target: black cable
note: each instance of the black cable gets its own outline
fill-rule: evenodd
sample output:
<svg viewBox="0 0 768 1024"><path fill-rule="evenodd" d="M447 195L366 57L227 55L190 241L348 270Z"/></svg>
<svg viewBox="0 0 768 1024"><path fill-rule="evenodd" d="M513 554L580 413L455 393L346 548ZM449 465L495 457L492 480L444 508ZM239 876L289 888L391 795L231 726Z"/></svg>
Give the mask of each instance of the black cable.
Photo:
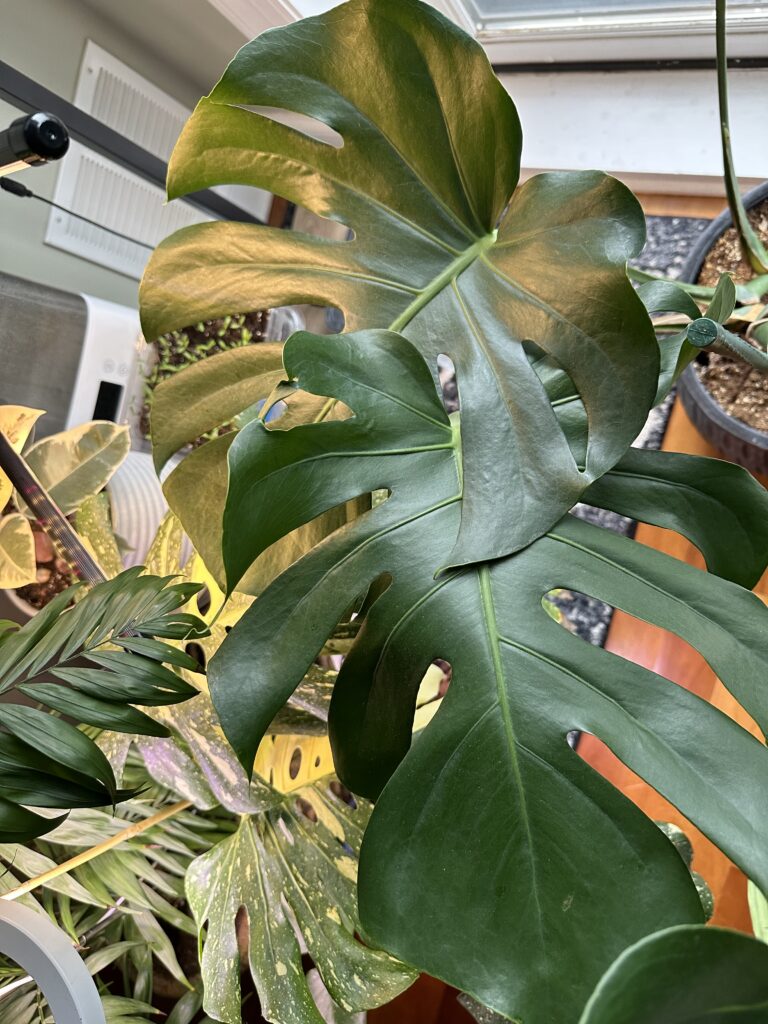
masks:
<svg viewBox="0 0 768 1024"><path fill-rule="evenodd" d="M68 215L79 219L100 230L105 231L133 244L141 246L152 251L154 246L131 237L97 222L85 216L68 209L34 192L17 180L7 177L0 177L0 189L17 196L24 198L34 198Z"/></svg>

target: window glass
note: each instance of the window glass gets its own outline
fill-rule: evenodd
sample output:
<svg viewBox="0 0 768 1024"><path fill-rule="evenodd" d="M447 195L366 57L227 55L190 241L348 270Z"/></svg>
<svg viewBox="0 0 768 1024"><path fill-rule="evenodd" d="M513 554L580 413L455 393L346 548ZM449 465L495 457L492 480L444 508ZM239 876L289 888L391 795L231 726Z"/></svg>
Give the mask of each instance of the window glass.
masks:
<svg viewBox="0 0 768 1024"><path fill-rule="evenodd" d="M513 21L520 18L535 16L542 19L551 16L575 16L584 14L649 13L661 9L682 9L702 6L701 0L634 0L630 2L623 0L583 0L577 3L572 0L521 0L517 3L512 0L466 0L466 6L472 10L478 19L485 21Z"/></svg>

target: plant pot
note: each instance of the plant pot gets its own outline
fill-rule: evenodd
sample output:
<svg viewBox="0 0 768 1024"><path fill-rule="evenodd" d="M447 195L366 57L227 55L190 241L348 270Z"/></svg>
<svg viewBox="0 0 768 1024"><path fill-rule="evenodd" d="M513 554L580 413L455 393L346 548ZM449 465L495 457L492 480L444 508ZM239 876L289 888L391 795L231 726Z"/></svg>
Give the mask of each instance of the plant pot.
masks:
<svg viewBox="0 0 768 1024"><path fill-rule="evenodd" d="M685 369L678 382L678 391L685 410L698 432L727 458L753 472L768 475L768 433L750 426L726 412L701 381L693 363ZM707 228L690 254L681 272L681 280L695 284L707 256L715 243L732 224L731 211L725 210ZM768 181L749 192L744 198L745 208L750 209L768 199Z"/></svg>
<svg viewBox="0 0 768 1024"><path fill-rule="evenodd" d="M24 625L30 619L37 614L37 609L17 594L15 590L2 590L0 593L0 618L6 618L16 622L20 625Z"/></svg>

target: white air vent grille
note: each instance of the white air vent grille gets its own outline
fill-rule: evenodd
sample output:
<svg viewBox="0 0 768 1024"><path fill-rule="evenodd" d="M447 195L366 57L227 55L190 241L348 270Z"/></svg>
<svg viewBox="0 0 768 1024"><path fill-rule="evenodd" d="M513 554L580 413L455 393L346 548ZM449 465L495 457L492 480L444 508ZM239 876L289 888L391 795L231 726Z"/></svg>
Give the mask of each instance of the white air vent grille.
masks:
<svg viewBox="0 0 768 1024"><path fill-rule="evenodd" d="M187 108L96 44L88 40L85 48L74 100L76 105L131 141L166 161L190 112Z"/></svg>
<svg viewBox="0 0 768 1024"><path fill-rule="evenodd" d="M100 66L95 72L95 85L93 106L90 112L99 120L157 156L167 161L188 114L184 109L180 113L170 110L142 89L136 88L106 68Z"/></svg>
<svg viewBox="0 0 768 1024"><path fill-rule="evenodd" d="M214 219L192 205L181 201L166 204L163 190L81 145L73 143L59 170L54 197L55 203L146 245L135 244L55 209L50 214L45 240L49 244L135 279L140 278L152 247L178 228ZM75 104L124 136L160 158L166 161L188 115L187 109L89 40L86 46L75 96Z"/></svg>
<svg viewBox="0 0 768 1024"><path fill-rule="evenodd" d="M210 219L192 205L181 203L165 204L162 190L80 145L73 142L68 158L69 166L66 178L57 188L57 202L100 224L152 246L177 229ZM46 236L47 242L138 279L148 258L149 249L118 237L58 210L53 209Z"/></svg>
<svg viewBox="0 0 768 1024"><path fill-rule="evenodd" d="M51 210L45 239L47 243L136 279L140 278L152 248L165 237L179 228L212 219L192 205L181 202L166 204L163 191L106 159L73 142L58 180L55 197L57 203L117 232L146 243L146 246L135 244L55 209Z"/></svg>
<svg viewBox="0 0 768 1024"><path fill-rule="evenodd" d="M60 167L53 201L92 220L152 246L180 227L214 219L190 204L176 200L166 206L163 191L86 148L73 144ZM95 43L87 41L75 94L75 105L162 160L167 161L190 111ZM45 242L139 280L150 250L122 239L53 209L50 216ZM214 190L261 220L267 219L272 195L262 190L240 186L221 186Z"/></svg>

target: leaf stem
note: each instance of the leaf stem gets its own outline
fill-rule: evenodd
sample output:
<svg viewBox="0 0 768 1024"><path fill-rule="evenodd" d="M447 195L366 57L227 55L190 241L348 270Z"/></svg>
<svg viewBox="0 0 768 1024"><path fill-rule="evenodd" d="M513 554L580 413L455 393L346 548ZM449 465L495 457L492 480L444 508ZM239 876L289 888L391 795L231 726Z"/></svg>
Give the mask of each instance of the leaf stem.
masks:
<svg viewBox="0 0 768 1024"><path fill-rule="evenodd" d="M169 806L143 821L137 822L119 832L100 843L80 853L49 870L0 895L0 899L12 901L40 886L45 885L59 877L92 860L104 853L141 834L165 820L182 812L191 806L191 802L184 800Z"/></svg>
<svg viewBox="0 0 768 1024"><path fill-rule="evenodd" d="M752 346L741 337L729 331L722 325L710 318L704 317L691 322L687 329L686 335L689 342L697 348L708 349L743 361L758 370L763 374L768 374L768 356Z"/></svg>
<svg viewBox="0 0 768 1024"><path fill-rule="evenodd" d="M716 58L719 111L725 187L733 224L738 233L743 253L754 271L759 274L768 273L768 254L750 224L740 193L733 160L730 135L727 77L726 30L726 0L716 0Z"/></svg>

